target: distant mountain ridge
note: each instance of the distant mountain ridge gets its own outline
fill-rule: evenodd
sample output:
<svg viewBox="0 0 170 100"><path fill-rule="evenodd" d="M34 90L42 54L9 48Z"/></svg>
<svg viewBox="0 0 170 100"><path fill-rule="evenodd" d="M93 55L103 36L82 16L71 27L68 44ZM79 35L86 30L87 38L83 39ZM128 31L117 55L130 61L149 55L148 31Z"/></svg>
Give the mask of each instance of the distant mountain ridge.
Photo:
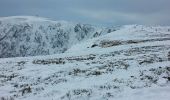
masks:
<svg viewBox="0 0 170 100"><path fill-rule="evenodd" d="M47 55L51 54L62 53L64 52L73 45L81 41L95 37L99 36L103 34L109 33L116 30L114 28L108 29L110 28L102 28L86 24L75 23L63 21L52 21L46 18L37 17L29 16L16 16L12 17L0 17L0 58L15 57L35 56L40 55Z"/></svg>

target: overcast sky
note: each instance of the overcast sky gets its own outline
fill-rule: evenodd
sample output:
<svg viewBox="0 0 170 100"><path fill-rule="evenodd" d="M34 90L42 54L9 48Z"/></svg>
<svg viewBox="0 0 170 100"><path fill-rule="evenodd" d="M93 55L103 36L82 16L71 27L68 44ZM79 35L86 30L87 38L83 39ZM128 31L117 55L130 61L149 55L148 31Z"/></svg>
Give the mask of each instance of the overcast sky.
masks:
<svg viewBox="0 0 170 100"><path fill-rule="evenodd" d="M33 16L37 15L42 17L46 17L50 18L54 20L64 20L76 22L87 23L95 24L100 25L115 25L134 24L158 25L156 24L164 25L170 25L170 0L0 0L0 15L1 17L8 16L19 16L24 15L29 16Z"/></svg>

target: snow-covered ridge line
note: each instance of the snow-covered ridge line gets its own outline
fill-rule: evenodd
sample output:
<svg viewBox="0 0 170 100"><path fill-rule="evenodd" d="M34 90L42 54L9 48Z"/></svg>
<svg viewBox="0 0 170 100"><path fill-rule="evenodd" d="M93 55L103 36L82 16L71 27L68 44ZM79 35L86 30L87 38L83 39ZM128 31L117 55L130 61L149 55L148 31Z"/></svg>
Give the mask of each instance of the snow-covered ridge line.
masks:
<svg viewBox="0 0 170 100"><path fill-rule="evenodd" d="M27 20L31 21L32 20L33 21L34 20L38 21L37 20L45 21L46 20L50 21L50 19L41 17L33 16L10 16L8 17L0 17L0 20L11 20L9 19L13 20L16 19L17 20L24 21L22 20Z"/></svg>
<svg viewBox="0 0 170 100"><path fill-rule="evenodd" d="M64 21L53 21L49 19L45 18L29 16L15 16L11 17L6 17L0 18L0 58L15 57L35 56L40 55L45 55L61 53L65 52L68 49L73 45L85 40L105 34L109 33L116 30L118 28L106 28L98 27L87 24L83 24Z"/></svg>

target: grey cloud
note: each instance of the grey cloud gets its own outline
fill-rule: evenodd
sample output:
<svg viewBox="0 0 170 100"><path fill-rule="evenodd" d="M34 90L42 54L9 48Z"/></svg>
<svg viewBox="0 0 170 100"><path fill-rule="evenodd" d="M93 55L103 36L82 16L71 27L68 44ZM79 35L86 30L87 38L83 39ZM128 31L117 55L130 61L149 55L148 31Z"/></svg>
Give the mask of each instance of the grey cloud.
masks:
<svg viewBox="0 0 170 100"><path fill-rule="evenodd" d="M170 11L169 13L170 8L169 3L170 5L170 0L0 0L0 16L10 16L25 15L29 15L33 16L38 15L43 17L47 17L51 18L55 20L65 20L78 22L87 23L109 25L115 25L120 24L118 25L129 24L145 24L150 25L157 24L166 25L170 25L169 20L170 22Z"/></svg>

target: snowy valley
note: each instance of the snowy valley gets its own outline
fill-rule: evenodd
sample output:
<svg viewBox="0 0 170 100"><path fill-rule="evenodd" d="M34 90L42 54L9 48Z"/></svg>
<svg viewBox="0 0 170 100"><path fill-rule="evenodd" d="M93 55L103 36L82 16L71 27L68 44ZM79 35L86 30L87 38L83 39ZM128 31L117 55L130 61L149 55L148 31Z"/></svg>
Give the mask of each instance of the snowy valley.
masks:
<svg viewBox="0 0 170 100"><path fill-rule="evenodd" d="M62 21L52 21L48 19L36 17L23 17L12 17L0 18L0 100L137 100L169 100L170 96L169 94L170 90L170 26L154 26L132 25L127 25L119 27L101 27L85 24L80 24Z"/></svg>

